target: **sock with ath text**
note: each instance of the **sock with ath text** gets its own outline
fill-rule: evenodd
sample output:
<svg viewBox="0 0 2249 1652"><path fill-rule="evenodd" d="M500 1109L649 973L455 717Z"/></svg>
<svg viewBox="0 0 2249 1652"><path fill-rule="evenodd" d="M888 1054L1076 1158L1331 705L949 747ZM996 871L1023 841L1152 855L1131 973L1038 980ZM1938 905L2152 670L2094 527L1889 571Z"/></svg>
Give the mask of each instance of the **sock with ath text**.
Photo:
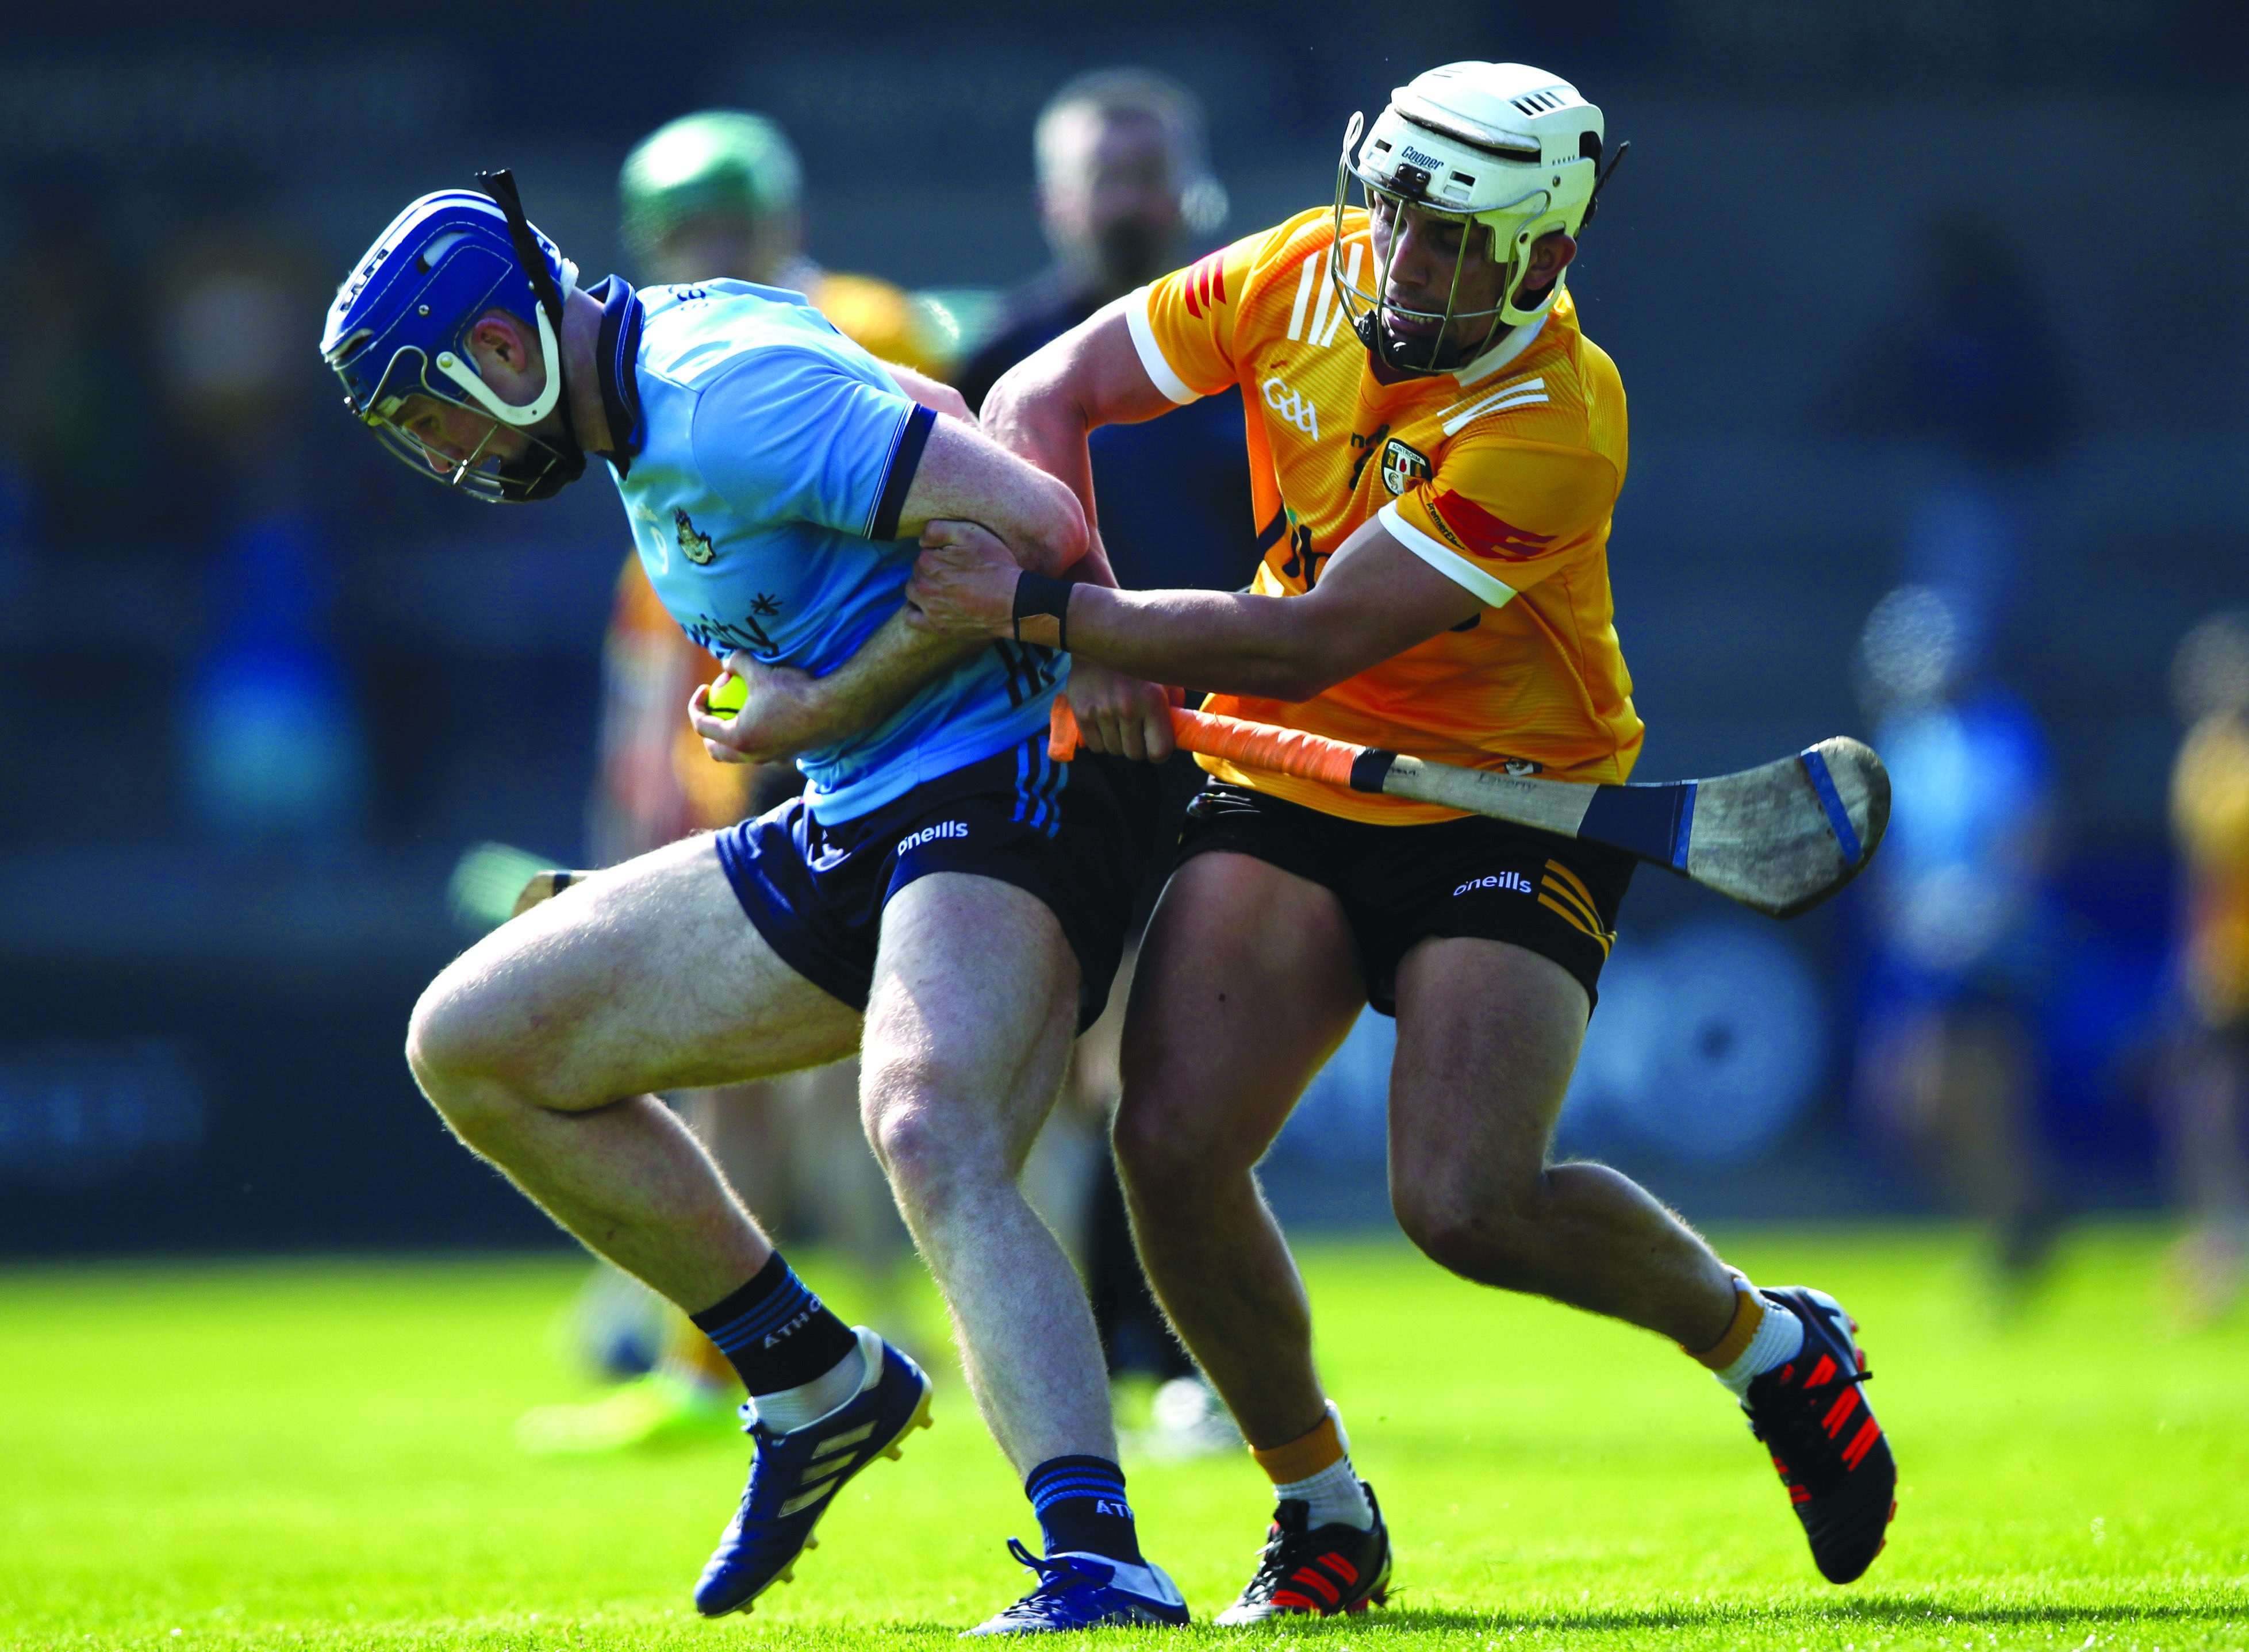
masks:
<svg viewBox="0 0 2249 1652"><path fill-rule="evenodd" d="M1135 1566L1143 1564L1131 1511L1126 1500L1123 1471L1116 1463L1092 1455L1050 1458L1034 1468L1025 1480L1025 1490L1041 1523L1046 1553L1086 1553Z"/></svg>
<svg viewBox="0 0 2249 1652"><path fill-rule="evenodd" d="M820 1302L776 1251L752 1279L713 1306L689 1317L729 1359L756 1404L759 1419L772 1433L785 1433L826 1415L856 1394L864 1376L864 1364L855 1333Z"/></svg>

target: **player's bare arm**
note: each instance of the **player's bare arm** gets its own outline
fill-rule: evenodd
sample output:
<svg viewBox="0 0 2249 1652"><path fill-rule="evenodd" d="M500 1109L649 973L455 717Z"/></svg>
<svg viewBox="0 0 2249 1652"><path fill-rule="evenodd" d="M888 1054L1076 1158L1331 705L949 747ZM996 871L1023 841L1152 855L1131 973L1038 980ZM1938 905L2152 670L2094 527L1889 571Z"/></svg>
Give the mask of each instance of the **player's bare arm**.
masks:
<svg viewBox="0 0 2249 1652"><path fill-rule="evenodd" d="M726 670L746 684L746 703L731 719L715 714L709 704L709 685L698 685L688 707L690 719L714 761L759 763L783 761L878 724L897 711L920 686L956 665L984 645L982 640L946 635L910 622L909 611L902 608L837 671L818 677L797 669L764 665L746 651L735 650L726 661Z"/></svg>
<svg viewBox="0 0 2249 1652"><path fill-rule="evenodd" d="M979 430L955 391L896 364L885 364L902 390L943 416L933 429L900 517L900 530L939 537L974 528L1015 568L1111 588L1116 582L1083 504L1091 492L1083 423L1076 424L1075 437L1010 450ZM690 707L691 719L715 761L773 762L821 746L883 720L925 682L957 664L987 638L946 637L905 610L872 636L844 667L824 677L758 664L745 654L727 663L750 690L744 708L731 719L711 716L703 690ZM1072 697L1094 748L1159 759L1171 753L1167 691L1107 673L1084 672L1073 685ZM1133 360L1127 364L1146 392L1092 378L1098 396L1088 407L1128 407L1127 416L1150 417L1170 405Z"/></svg>
<svg viewBox="0 0 2249 1652"><path fill-rule="evenodd" d="M1131 592L1072 585L1060 600L1063 616L1028 615L1019 623L1023 639L1069 650L1130 675L1294 702L1310 699L1338 682L1475 616L1483 601L1420 560L1375 522L1368 522L1346 540L1312 591L1295 599L1198 591ZM1012 636L1021 571L990 537L967 526L946 524L929 540L909 593L924 624L953 636Z"/></svg>
<svg viewBox="0 0 2249 1652"><path fill-rule="evenodd" d="M738 651L727 667L746 680L750 698L732 719L710 715L706 691L699 688L690 707L690 718L713 759L724 761L775 761L829 744L881 722L922 686L973 654L984 640L948 637L911 623L904 610L871 636L844 665L823 676L761 664ZM894 365L888 369L908 393L941 415L932 429L899 516L900 534L923 533L935 520L963 520L981 528L1013 565L1053 575L1086 562L1090 543L1083 511L1070 490L994 442L939 403L958 393Z"/></svg>
<svg viewBox="0 0 2249 1652"><path fill-rule="evenodd" d="M1118 300L1021 361L997 382L986 400L980 423L993 439L1067 485L1082 501L1091 498L1091 472L1086 440L1091 430L1106 423L1143 422L1169 410L1175 404L1152 382L1131 345L1124 300Z"/></svg>
<svg viewBox="0 0 2249 1652"><path fill-rule="evenodd" d="M900 537L918 536L933 520L967 520L981 526L999 540L1021 567L1056 577L1085 556L1090 541L1086 513L1072 489L999 444L973 425L942 416L933 425L898 520Z"/></svg>
<svg viewBox="0 0 2249 1652"><path fill-rule="evenodd" d="M978 422L958 389L904 364L885 361L881 365L904 394L911 399L940 415L973 426Z"/></svg>
<svg viewBox="0 0 2249 1652"><path fill-rule="evenodd" d="M824 676L763 664L740 650L728 656L725 668L746 683L745 704L730 719L715 713L709 704L710 685L698 685L688 707L690 719L714 761L740 763L780 762L874 726L892 714L920 685L955 666L984 645L984 639L948 635L921 622L904 606L838 669ZM1083 661L1072 674L1071 701L1083 726L1107 738L1099 748L1160 761L1172 749L1169 723L1160 713L1180 696ZM933 524L930 533L970 533L1004 556L991 536L968 524ZM1108 569L1097 549L1075 565L1071 572Z"/></svg>

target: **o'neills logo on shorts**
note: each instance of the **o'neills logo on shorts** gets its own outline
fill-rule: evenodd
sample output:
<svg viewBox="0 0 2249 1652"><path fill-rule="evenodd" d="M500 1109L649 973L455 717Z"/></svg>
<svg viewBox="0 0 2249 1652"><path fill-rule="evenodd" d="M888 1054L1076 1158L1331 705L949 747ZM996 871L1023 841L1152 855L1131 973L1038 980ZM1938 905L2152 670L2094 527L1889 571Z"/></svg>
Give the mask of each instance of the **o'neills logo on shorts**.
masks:
<svg viewBox="0 0 2249 1652"><path fill-rule="evenodd" d="M939 839L965 837L970 834L966 823L957 820L942 823L922 829L902 839L898 844L897 852L902 855Z"/></svg>
<svg viewBox="0 0 2249 1652"><path fill-rule="evenodd" d="M1457 887L1452 893L1456 897L1476 890L1493 889L1530 894L1534 892L1532 886L1520 873L1510 871L1503 873L1466 882Z"/></svg>

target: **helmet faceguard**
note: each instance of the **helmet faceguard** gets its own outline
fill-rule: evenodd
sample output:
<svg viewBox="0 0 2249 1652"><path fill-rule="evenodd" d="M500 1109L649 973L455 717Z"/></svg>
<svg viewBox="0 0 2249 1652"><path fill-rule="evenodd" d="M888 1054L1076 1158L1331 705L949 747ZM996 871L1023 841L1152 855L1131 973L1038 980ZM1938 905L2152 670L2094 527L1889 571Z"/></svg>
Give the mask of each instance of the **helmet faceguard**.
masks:
<svg viewBox="0 0 2249 1652"><path fill-rule="evenodd" d="M1528 335L1561 295L1567 266L1542 293L1524 293L1532 247L1555 231L1574 235L1592 218L1595 199L1627 146L1620 146L1606 175L1599 170L1605 127L1601 112L1566 83L1528 65L1468 62L1435 68L1398 90L1370 130L1357 114L1349 123L1338 167L1330 275L1345 315L1370 351L1397 370L1429 375L1459 370ZM1338 262L1349 184L1356 177L1371 217L1380 203L1394 219L1407 208L1461 224L1462 233L1443 310L1420 310L1393 303L1386 295L1400 237L1393 233L1365 288L1344 274ZM1497 304L1462 310L1459 295L1480 225L1489 235L1483 255L1503 271ZM1387 315L1434 327L1425 350L1416 340L1400 340L1383 324ZM1487 322L1480 339L1445 358L1455 322Z"/></svg>
<svg viewBox="0 0 2249 1652"><path fill-rule="evenodd" d="M561 404L562 292L575 284L576 268L526 220L509 173L479 174L485 192L444 191L417 199L383 232L339 291L324 332L321 353L344 383L347 408L374 430L387 450L418 471L487 502L526 502L550 497L582 472L586 459L565 415L558 433L529 434ZM478 373L467 341L478 319L496 309L536 327L547 381L532 403L505 403ZM493 421L486 438L464 458L442 454L398 422L409 397L423 396ZM506 461L487 451L501 424L526 432L526 451Z"/></svg>

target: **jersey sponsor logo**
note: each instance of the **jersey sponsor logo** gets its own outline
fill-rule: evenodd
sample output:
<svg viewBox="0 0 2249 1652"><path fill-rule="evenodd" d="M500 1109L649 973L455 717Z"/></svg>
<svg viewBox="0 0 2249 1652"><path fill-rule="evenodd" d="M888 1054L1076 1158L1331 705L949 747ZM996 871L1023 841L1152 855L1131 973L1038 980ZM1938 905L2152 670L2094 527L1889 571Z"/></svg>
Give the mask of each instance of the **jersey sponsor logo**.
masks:
<svg viewBox="0 0 2249 1652"><path fill-rule="evenodd" d="M1380 478L1387 492L1394 497L1428 479L1433 472L1431 463L1427 457L1401 439L1393 437L1382 450Z"/></svg>
<svg viewBox="0 0 2249 1652"><path fill-rule="evenodd" d="M1190 268L1182 284L1184 300L1190 317L1200 320L1207 310L1213 310L1226 299L1224 279L1224 251L1221 251L1207 256Z"/></svg>
<svg viewBox="0 0 2249 1652"><path fill-rule="evenodd" d="M942 823L923 829L903 838L898 843L896 852L901 856L939 839L964 838L970 835L968 827L965 822L955 820Z"/></svg>
<svg viewBox="0 0 2249 1652"><path fill-rule="evenodd" d="M684 508L675 508L674 518L679 547L690 561L698 566L707 566L715 560L715 551L710 536L696 530L690 517Z"/></svg>
<svg viewBox="0 0 2249 1652"><path fill-rule="evenodd" d="M1530 895L1536 892L1531 884L1518 872L1509 871L1501 873L1468 880L1455 889L1453 895L1458 897L1475 891L1492 890Z"/></svg>
<svg viewBox="0 0 2249 1652"><path fill-rule="evenodd" d="M1292 425L1316 442L1320 438L1317 409L1311 401L1276 375L1267 379L1262 387L1264 403L1278 415L1283 422Z"/></svg>
<svg viewBox="0 0 2249 1652"><path fill-rule="evenodd" d="M1345 306L1335 300L1335 283L1331 275L1336 250L1331 244L1310 253L1301 261L1299 280L1285 337L1291 341L1306 341L1321 348L1331 344L1345 319ZM1343 272L1344 286L1357 288L1366 248L1365 241L1351 242Z"/></svg>
<svg viewBox="0 0 2249 1652"><path fill-rule="evenodd" d="M1455 490L1448 489L1437 495L1431 506L1436 524L1455 545L1475 555L1504 561L1525 561L1540 554L1551 543L1553 536L1535 534L1506 522Z"/></svg>
<svg viewBox="0 0 2249 1652"><path fill-rule="evenodd" d="M1350 434L1349 444L1358 455L1353 461L1346 490L1348 493L1356 493L1361 477L1368 460L1378 449L1390 429L1389 423L1379 424L1371 435L1363 437L1355 432Z"/></svg>

